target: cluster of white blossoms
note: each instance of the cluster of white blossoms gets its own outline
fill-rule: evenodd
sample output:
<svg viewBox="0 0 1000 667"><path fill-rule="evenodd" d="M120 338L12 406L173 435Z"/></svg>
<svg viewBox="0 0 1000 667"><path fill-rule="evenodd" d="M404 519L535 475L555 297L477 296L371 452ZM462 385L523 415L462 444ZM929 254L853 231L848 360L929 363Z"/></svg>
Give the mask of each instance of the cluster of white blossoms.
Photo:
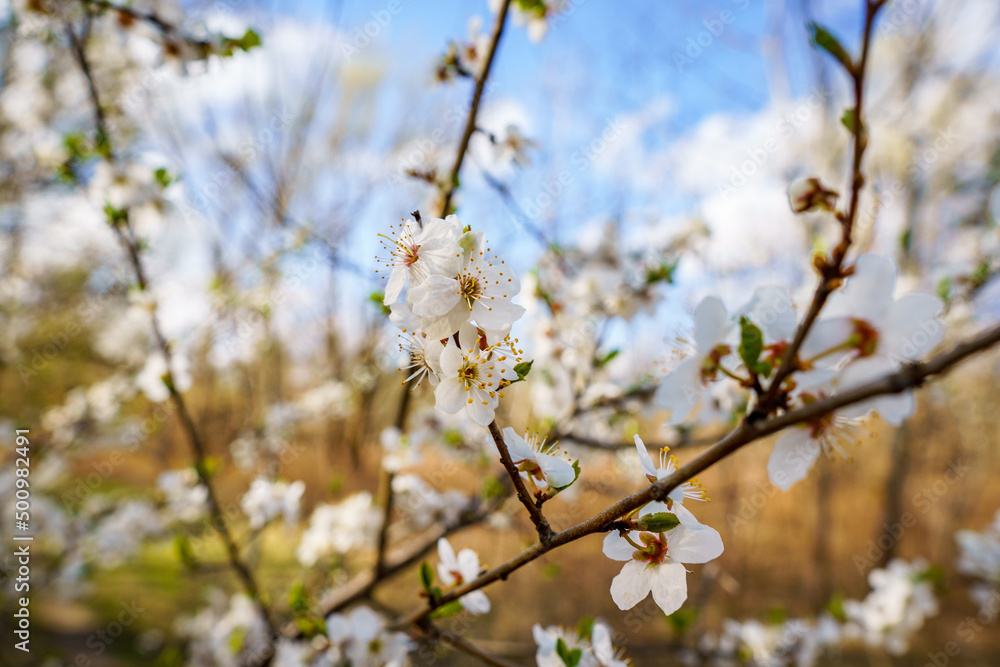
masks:
<svg viewBox="0 0 1000 667"><path fill-rule="evenodd" d="M324 667L332 665L349 665L353 667L401 667L411 664L408 655L416 646L404 633L388 631L385 618L367 607L360 606L345 614L335 613L328 616L325 622L327 634L315 637L310 642L282 640L277 646L272 664L276 667Z"/></svg>
<svg viewBox="0 0 1000 667"><path fill-rule="evenodd" d="M390 320L404 332L407 341L400 347L409 354L409 379L416 384L426 377L435 390L436 406L451 415L463 411L476 423L486 427L492 422L503 388L519 378L514 366L521 361L516 339L511 339L509 333L514 322L521 318L525 310L511 300L520 290L520 284L513 270L491 252L482 232L464 228L454 215L444 219L409 219L392 228L392 236L383 236L382 244L389 256L381 260L386 281L384 303L391 308Z"/></svg>
<svg viewBox="0 0 1000 667"><path fill-rule="evenodd" d="M298 523L301 499L305 489L305 483L300 480L290 484L282 481L272 481L261 476L252 481L248 490L241 499L241 508L248 518L250 527L256 530L263 528L269 522L282 516L287 527Z"/></svg>
<svg viewBox="0 0 1000 667"><path fill-rule="evenodd" d="M201 483L194 468L185 468L161 473L157 481L157 486L166 499L165 513L171 520L183 523L190 523L198 521L206 516L208 511L208 488Z"/></svg>
<svg viewBox="0 0 1000 667"><path fill-rule="evenodd" d="M911 638L922 628L926 619L938 613L938 602L934 592L933 584L928 575L928 564L920 560L909 562L894 558L884 569L878 568L871 571L868 577L872 590L863 601L845 601L843 606L844 612L848 620L844 627L845 639L860 638L868 646L881 648L893 655L902 655L907 652Z"/></svg>
<svg viewBox="0 0 1000 667"><path fill-rule="evenodd" d="M192 617L182 617L175 623L178 634L188 639L188 664L209 667L233 667L260 662L269 650L268 628L256 604L245 594L236 594L228 598L223 592L216 589L211 592L209 606Z"/></svg>
<svg viewBox="0 0 1000 667"><path fill-rule="evenodd" d="M890 562L885 569L874 569L869 573L870 593L862 600L844 600L836 616L826 611L815 620L789 619L779 623L767 624L754 620L742 621L726 620L719 635L708 633L700 639L698 649L699 655L711 658L713 664L750 664L772 667L791 665L806 667L816 664L827 653L833 653L847 647L860 645L885 651L892 655L902 655L908 650L910 642L922 628L927 618L937 613L938 603L928 576L928 565L922 561L908 562L896 559Z"/></svg>
<svg viewBox="0 0 1000 667"><path fill-rule="evenodd" d="M895 297L897 267L891 258L872 254L860 256L844 286L833 293L799 351L788 408L793 409L863 384L922 356L941 341L944 329L939 319L944 305L938 297L920 292ZM717 297L706 297L695 309L694 349L661 383L656 395L659 405L670 410L670 424L683 423L699 405L708 403L713 391L721 384L746 392L757 384L764 389L795 335L797 322L793 299L785 288L765 287L756 290L750 302L731 316ZM850 458L845 446L857 441L857 422L868 413L877 413L885 422L898 427L915 409L911 391L863 401L786 430L775 445L768 467L771 480L784 491L806 476L820 453Z"/></svg>
<svg viewBox="0 0 1000 667"><path fill-rule="evenodd" d="M404 474L393 477L392 488L395 498L395 504L402 516L400 523L412 532L425 529L437 522L447 526L456 524L464 511L470 507L470 499L460 491L453 489L440 493L417 474Z"/></svg>
<svg viewBox="0 0 1000 667"><path fill-rule="evenodd" d="M505 427L501 432L512 462L519 472L520 476L533 496L540 498L549 498L573 484L579 476L580 471L579 462L571 457L566 451L557 447L556 443L550 443L533 432L527 432L523 438L510 427ZM487 445L494 454L500 456L493 438L487 438Z"/></svg>
<svg viewBox="0 0 1000 667"><path fill-rule="evenodd" d="M626 562L621 571L612 581L611 594L614 601L623 610L634 607L651 593L656 603L667 616L680 608L687 597L686 564L699 564L708 562L723 554L723 543L717 531L700 523L684 505L684 500L709 500L698 480L692 479L672 490L665 502L651 502L625 517L631 528L608 532L603 544L603 553L611 559ZM655 482L671 474L677 467L677 462L664 447L659 468L654 465L641 439L636 434L635 441L643 473L649 482Z"/></svg>
<svg viewBox="0 0 1000 667"><path fill-rule="evenodd" d="M460 550L457 555L449 541L445 538L440 538L437 544L439 562L437 568L438 576L443 585L450 587L458 587L473 580L479 576L481 569L478 555L474 550L467 548ZM463 608L473 614L484 614L489 612L491 607L490 601L482 590L474 590L458 599Z"/></svg>
<svg viewBox="0 0 1000 667"><path fill-rule="evenodd" d="M373 547L382 522L382 514L374 503L370 493L363 491L349 497L336 505L324 504L317 505L311 514L308 527L302 537L297 550L297 556L300 562L307 567L315 564L323 558L335 554L345 554L356 549L363 549Z"/></svg>
<svg viewBox="0 0 1000 667"><path fill-rule="evenodd" d="M957 566L959 572L973 578L975 582L970 589L970 597L982 609L995 609L1000 600L1000 510L998 510L991 525L981 531L961 530L956 533L955 538L960 550Z"/></svg>
<svg viewBox="0 0 1000 667"><path fill-rule="evenodd" d="M539 624L533 625L533 635L537 645L536 660L537 667L564 667L571 665L582 667L627 667L631 662L623 656L623 651L614 645L612 639L612 630L607 624L597 621L588 628L583 628L579 631L558 626L543 627Z"/></svg>

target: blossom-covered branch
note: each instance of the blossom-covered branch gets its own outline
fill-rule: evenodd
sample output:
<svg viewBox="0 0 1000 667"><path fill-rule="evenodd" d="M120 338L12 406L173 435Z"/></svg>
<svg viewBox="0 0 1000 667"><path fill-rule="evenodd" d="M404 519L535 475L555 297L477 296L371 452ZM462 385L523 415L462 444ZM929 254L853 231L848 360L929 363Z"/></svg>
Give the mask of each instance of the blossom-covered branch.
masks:
<svg viewBox="0 0 1000 667"><path fill-rule="evenodd" d="M605 531L619 518L651 502L666 499L672 491L724 458L750 443L790 427L817 419L839 408L858 403L877 396L900 393L920 386L929 379L944 373L965 359L1000 343L1000 324L925 362L915 362L897 371L846 392L825 398L808 405L764 421L748 418L716 445L669 475L586 520L553 535L547 544L537 543L488 572L446 594L432 603L395 620L394 626L402 627L419 622L441 606L502 579L548 552L589 535Z"/></svg>

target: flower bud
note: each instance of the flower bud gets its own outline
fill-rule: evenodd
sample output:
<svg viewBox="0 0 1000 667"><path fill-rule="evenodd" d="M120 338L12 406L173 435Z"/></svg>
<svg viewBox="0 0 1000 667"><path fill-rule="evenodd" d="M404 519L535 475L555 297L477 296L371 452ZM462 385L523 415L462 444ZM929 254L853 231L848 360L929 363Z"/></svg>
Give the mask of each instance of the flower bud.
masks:
<svg viewBox="0 0 1000 667"><path fill-rule="evenodd" d="M790 206L793 212L800 213L818 209L832 210L839 195L835 191L825 189L817 177L810 177L806 178L800 178L792 182L788 189L788 195Z"/></svg>

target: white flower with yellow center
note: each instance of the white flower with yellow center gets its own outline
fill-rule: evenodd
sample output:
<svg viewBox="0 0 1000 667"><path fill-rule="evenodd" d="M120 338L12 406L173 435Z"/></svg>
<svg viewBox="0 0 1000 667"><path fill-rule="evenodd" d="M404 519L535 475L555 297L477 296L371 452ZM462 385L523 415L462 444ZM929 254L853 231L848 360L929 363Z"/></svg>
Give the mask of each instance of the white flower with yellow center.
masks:
<svg viewBox="0 0 1000 667"><path fill-rule="evenodd" d="M454 215L444 219L430 218L421 224L412 218L396 226L390 226L390 236L380 234L380 243L389 256L381 259L383 279L387 279L383 303L387 305L395 303L409 279L411 288L422 283L434 274L453 275L461 263L461 249L457 244L461 231L460 223Z"/></svg>
<svg viewBox="0 0 1000 667"><path fill-rule="evenodd" d="M421 328L429 338L441 339L451 336L466 322L473 321L483 329L497 331L507 329L524 314L525 308L512 303L511 298L520 292L520 283L512 269L490 252L480 230L464 234L458 241L462 249L460 266L451 274L436 273L409 290L408 298L413 314L420 318Z"/></svg>
<svg viewBox="0 0 1000 667"><path fill-rule="evenodd" d="M449 340L440 356L441 378L435 390L436 406L447 413L454 414L464 409L472 420L482 426L488 426L493 420L502 388L518 377L512 366L519 361L510 350L485 344L485 340L474 326L464 325L459 333L459 341Z"/></svg>
<svg viewBox="0 0 1000 667"><path fill-rule="evenodd" d="M665 511L673 513L683 525L694 527L701 525L690 512L682 505L685 499L709 501L706 491L696 477L691 479L679 485L668 494L667 504L655 503L649 503L644 510ZM653 483L665 478L674 473L679 466L677 459L669 453L669 448L665 447L661 449L660 467L655 466L641 438L636 434L634 439L643 472L648 480Z"/></svg>

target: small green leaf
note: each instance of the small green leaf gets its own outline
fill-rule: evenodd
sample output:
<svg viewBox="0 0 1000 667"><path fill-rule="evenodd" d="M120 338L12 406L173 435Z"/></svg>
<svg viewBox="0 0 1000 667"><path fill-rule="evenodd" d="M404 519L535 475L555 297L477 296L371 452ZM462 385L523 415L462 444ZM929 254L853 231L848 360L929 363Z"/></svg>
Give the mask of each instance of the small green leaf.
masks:
<svg viewBox="0 0 1000 667"><path fill-rule="evenodd" d="M857 130L858 126L856 110L855 108L847 108L843 113L840 119L840 121L849 132L853 135L857 134Z"/></svg>
<svg viewBox="0 0 1000 667"><path fill-rule="evenodd" d="M811 41L817 47L826 51L842 64L848 72L853 72L854 68L853 60L850 55L833 34L816 22L810 22L808 25L811 35Z"/></svg>
<svg viewBox="0 0 1000 667"><path fill-rule="evenodd" d="M228 641L228 647L233 655L239 654L243 647L248 633L247 628L241 626L234 629L229 636Z"/></svg>
<svg viewBox="0 0 1000 667"><path fill-rule="evenodd" d="M421 563L419 574L421 583L423 590L430 596L434 595L432 588L434 580L434 572L432 567L426 560Z"/></svg>
<svg viewBox="0 0 1000 667"><path fill-rule="evenodd" d="M449 602L434 610L430 615L431 618L438 619L449 617L457 614L461 612L463 608L459 600L454 600Z"/></svg>
<svg viewBox="0 0 1000 667"><path fill-rule="evenodd" d="M470 232L472 228L471 229L471 225L467 225L462 229L462 233L464 234Z"/></svg>
<svg viewBox="0 0 1000 667"><path fill-rule="evenodd" d="M557 641L556 650L557 654L560 658L566 667L576 667L580 662L582 655L582 650L577 648L570 650L565 642L561 637Z"/></svg>
<svg viewBox="0 0 1000 667"><path fill-rule="evenodd" d="M669 284L673 284L673 275L677 267L677 261L671 264L665 263L655 268L648 269L645 278L645 285L651 285L661 281Z"/></svg>
<svg viewBox="0 0 1000 667"><path fill-rule="evenodd" d="M698 612L695 608L684 607L667 616L666 620L669 626L678 634L682 634L694 624L698 617Z"/></svg>
<svg viewBox="0 0 1000 667"><path fill-rule="evenodd" d="M289 592L289 597L288 601L291 611L298 616L308 613L309 609L308 597L303 582L296 582Z"/></svg>
<svg viewBox="0 0 1000 667"><path fill-rule="evenodd" d="M154 177L157 183L163 188L167 188L174 180L166 169L161 167L154 171Z"/></svg>
<svg viewBox="0 0 1000 667"><path fill-rule="evenodd" d="M949 301L951 296L951 282L950 278L946 277L940 280L936 290L939 297L944 301Z"/></svg>
<svg viewBox="0 0 1000 667"><path fill-rule="evenodd" d="M747 318L744 316L740 318L741 340L738 348L738 352L745 365L752 373L759 374L764 370L759 359L763 351L763 336L761 330ZM768 364L767 375L770 372Z"/></svg>
<svg viewBox="0 0 1000 667"><path fill-rule="evenodd" d="M391 314L391 308L383 303L384 299L384 292L374 291L368 295L369 300L379 308L385 316Z"/></svg>
<svg viewBox="0 0 1000 667"><path fill-rule="evenodd" d="M766 612L766 622L771 625L781 625L787 620L788 616L787 610L779 606L777 607L773 607Z"/></svg>
<svg viewBox="0 0 1000 667"><path fill-rule="evenodd" d="M909 254L912 248L913 233L913 229L908 229L900 235L899 241L901 249L904 253Z"/></svg>
<svg viewBox="0 0 1000 667"><path fill-rule="evenodd" d="M585 616L578 622L577 630L579 635L584 638L589 638L592 636L595 619L593 616Z"/></svg>
<svg viewBox="0 0 1000 667"><path fill-rule="evenodd" d="M530 372L533 364L533 360L525 362L520 362L513 367L518 376L517 380L511 381L514 382L524 381Z"/></svg>
<svg viewBox="0 0 1000 667"><path fill-rule="evenodd" d="M597 368L602 368L615 358L617 357L620 352L619 348L615 348L602 357L596 359L595 364Z"/></svg>
<svg viewBox="0 0 1000 667"><path fill-rule="evenodd" d="M656 533L668 531L680 524L679 520L674 514L665 512L659 512L643 516L637 519L636 524L637 530Z"/></svg>
<svg viewBox="0 0 1000 667"><path fill-rule="evenodd" d="M837 620L841 622L847 622L847 617L844 608L844 596L840 593L835 593L827 604L826 607L827 611Z"/></svg>
<svg viewBox="0 0 1000 667"><path fill-rule="evenodd" d="M543 578L550 581L558 577L562 572L562 567L557 563L551 562L545 564L542 568L541 573Z"/></svg>
<svg viewBox="0 0 1000 667"><path fill-rule="evenodd" d="M127 224L129 219L128 214L128 209L124 208L117 208L111 205L110 202L106 202L104 209L108 224L113 227L117 227L123 224Z"/></svg>

